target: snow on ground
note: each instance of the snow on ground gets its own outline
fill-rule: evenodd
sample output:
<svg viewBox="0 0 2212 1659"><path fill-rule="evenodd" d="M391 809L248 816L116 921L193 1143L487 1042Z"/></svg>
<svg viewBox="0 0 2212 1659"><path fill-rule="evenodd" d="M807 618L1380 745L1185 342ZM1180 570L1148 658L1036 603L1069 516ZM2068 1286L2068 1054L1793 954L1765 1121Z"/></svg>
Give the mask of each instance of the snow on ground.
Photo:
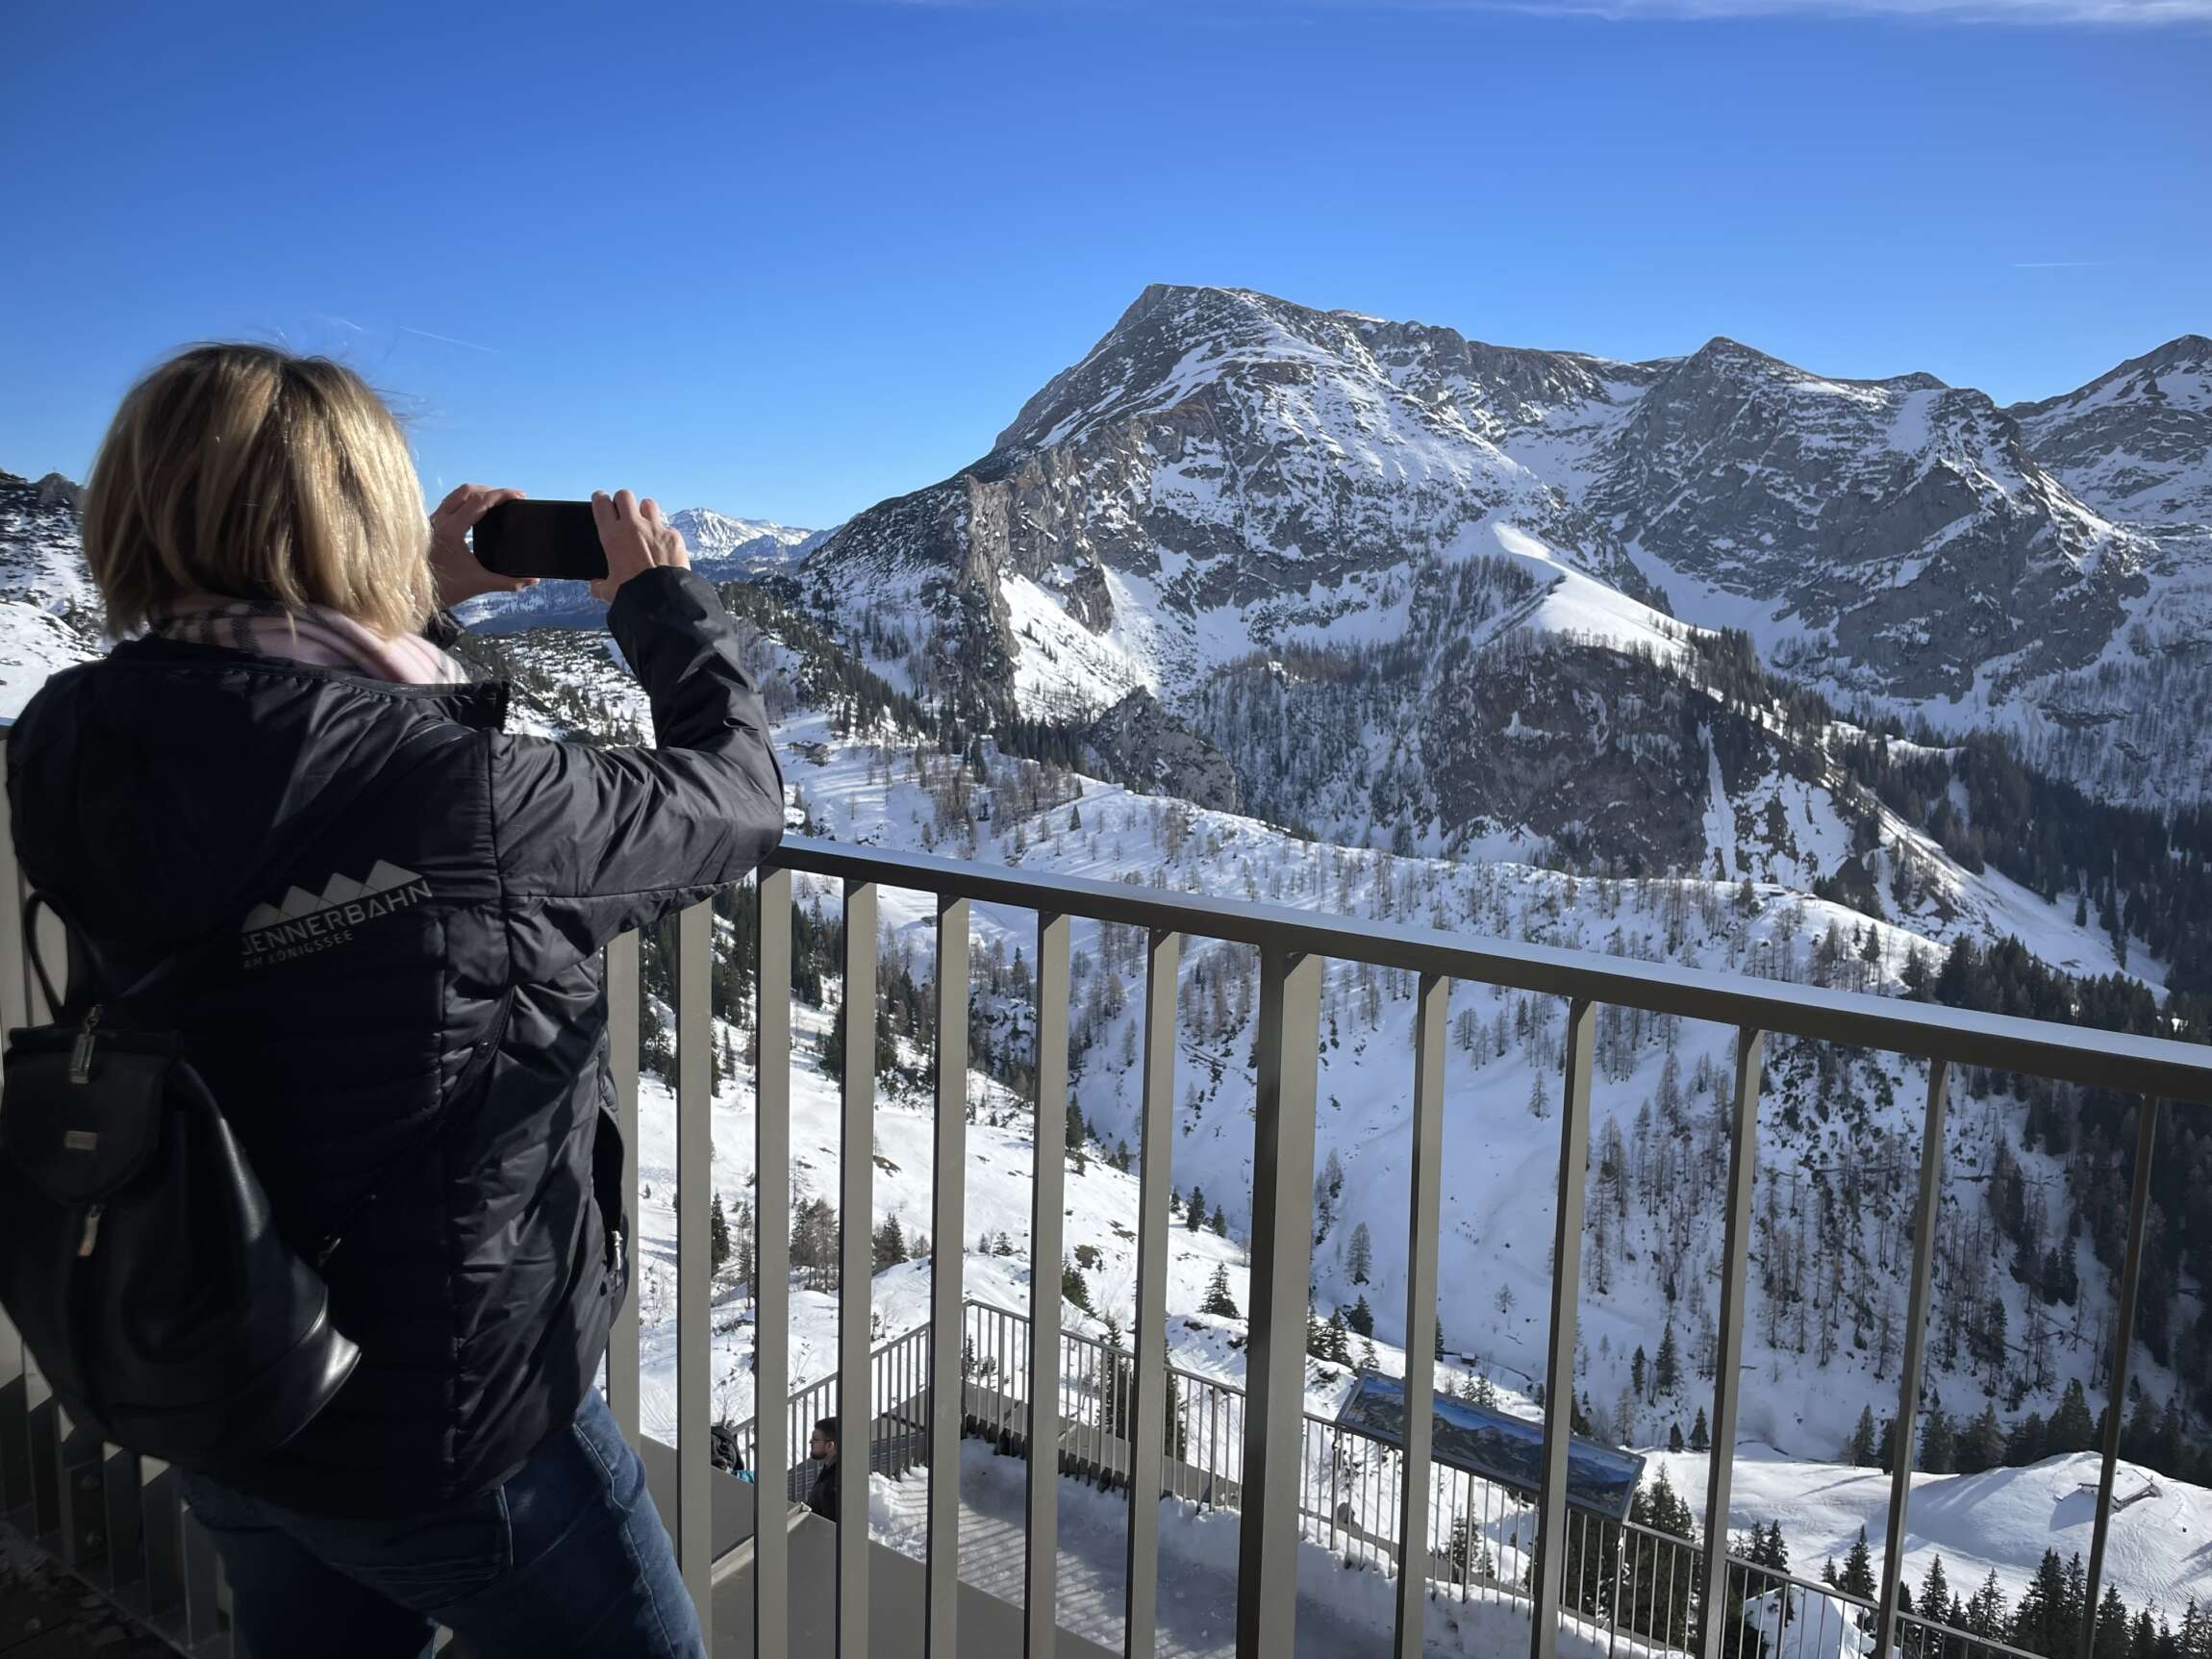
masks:
<svg viewBox="0 0 2212 1659"><path fill-rule="evenodd" d="M958 853L1061 871L1663 958L1670 927L1681 934L1677 959L1716 968L1797 965L1830 922L1873 937L1875 985L1890 985L1921 934L1759 883L1745 913L1739 884L1593 881L1519 866L1470 867L1298 842L1247 817L1198 811L1083 779L1078 830L1065 805L1028 816L995 809ZM1453 1381L1479 1371L1521 1408L1542 1370L1557 1148L1557 1060L1513 1041L1469 1053L1455 1037L1448 1056L1440 1305ZM1348 1177L1314 1266L1322 1311L1365 1297L1375 1317L1374 1364L1398 1372L1404 1288L1401 1247L1411 1094L1412 1004L1405 986L1336 964L1325 981L1320 1156L1338 1155ZM1878 1539L1880 1482L1829 1464L1862 1406L1894 1410L1895 1376L1849 1344L1822 1366L1767 1322L1756 1290L1742 1402L1738 1521L1782 1517L1800 1563L1847 1544L1865 1515L1824 1492L1866 1492ZM1241 1322L1193 1315L1217 1266L1240 1308L1249 1303L1242 1251L1251 1174L1249 1026L1233 1002L1223 1030L1187 996L1177 1053L1171 1182L1179 1195L1196 1185L1228 1215L1228 1236L1170 1229L1169 1357L1193 1374L1242 1384ZM1027 1308L1031 1147L1026 1102L973 1072L963 1234L968 1295L1017 1312ZM818 827L842 840L911 847L934 810L904 751L833 742L813 716L787 726L786 768ZM1773 1121L1788 1092L1772 1060L1757 1203L1793 1204L1805 1172L1851 1164L1908 1182L1918 1150L1919 1072L1894 1066L1871 1123ZM643 1087L641 1153L647 1427L672 1433L673 1107L650 1077ZM1656 1347L1658 1234L1632 1219L1609 1286L1584 1281L1578 1384L1602 1410L1625 1393L1632 1350ZM1126 1327L1134 1313L1137 1185L1093 1149L1068 1183L1067 1247L1085 1252L1092 1304ZM1596 1119L1625 1133L1672 1068L1697 1117L1720 1109L1694 1078L1725 1078L1732 1032L1685 1022L1669 1041L1646 1040L1596 1078ZM931 1230L931 1105L925 1087L879 1082L874 1216L897 1215L908 1237ZM792 1129L797 1194L837 1197L838 1096L817 1059L832 1009L794 1007ZM1076 1066L1075 1097L1106 1144L1137 1144L1137 1047L1129 1024L1142 993L1141 973ZM733 1208L751 1181L752 1089L742 1063L714 1103L715 1185ZM750 1327L742 1301L726 1290L716 1302L716 1410L750 1417ZM935 909L928 894L887 888L879 894L885 955L927 976ZM1982 1203L1973 1180L2008 1119L1993 1104L1952 1114L1950 1160L1967 1179L1949 1200L1962 1218ZM804 1290L792 1298L793 1381L834 1370L835 1298ZM1671 1400L1640 1400L1610 1425L1624 1444L1658 1444L1710 1395L1695 1377ZM928 1266L917 1262L881 1274L872 1295L885 1337L925 1322ZM1710 1313L1718 1231L1695 1244L1675 1319L1686 1354ZM2056 1333L2058 1378L2086 1373L2106 1294L2099 1274L2088 1273L2075 1334ZM1033 917L983 907L974 916L975 949L1033 950ZM1995 901L2042 913L2044 950L2086 955L2057 908L1992 887ZM2023 1524L1989 1557L2012 1582L2032 1568L2042 1546ZM2185 1577L2149 1565L2140 1585L2124 1550L2112 1577L2135 1603ZM1350 1380L1341 1368L1310 1370L1308 1409L1331 1416ZM1981 1379L1964 1367L1934 1377L1954 1414L1979 1407ZM1183 957L1186 986L1231 968L1229 951L1192 941ZM1099 927L1077 924L1079 1016L1105 943ZM1489 1031L1514 999L1470 985L1453 1001ZM1726 913L1668 917L1669 893L1714 891ZM1376 1245L1367 1282L1356 1283L1345 1244L1362 1222ZM798 902L835 907L828 886L801 878ZM2144 1385L2161 1398L2173 1379L2139 1358ZM979 1237L1004 1233L1013 1254L977 1251ZM1702 1471L1678 1467L1677 1490L1702 1492ZM1971 1539L1972 1518L1938 1543L1948 1552ZM1073 1328L1099 1335L1104 1320L1067 1311ZM2052 1178L2035 1153L2022 1159L2033 1178ZM2057 1386L2018 1408L2051 1409Z"/></svg>
<svg viewBox="0 0 2212 1659"><path fill-rule="evenodd" d="M1206 1659L1233 1652L1239 1516L1170 1501L1161 1506L1157 1651L1165 1659ZM1114 1650L1122 1646L1126 1591L1127 1496L1064 1478L1059 1495L1057 1609L1060 1625ZM1395 1621L1395 1582L1381 1571L1347 1565L1309 1541L1298 1551L1295 1653L1320 1659L1386 1650ZM1019 1602L1025 1530L1026 1463L971 1439L962 1444L961 1578L1006 1599ZM1523 1649L1529 1641L1528 1614L1515 1601L1459 1601L1445 1594L1427 1601L1424 1652L1481 1659ZM870 1477L870 1537L917 1559L926 1559L927 1475L918 1472L901 1480ZM1560 1651L1571 1659L1596 1659L1607 1650L1600 1635L1578 1621L1568 1620L1561 1633Z"/></svg>
<svg viewBox="0 0 2212 1659"><path fill-rule="evenodd" d="M1969 1475L1913 1475L1904 1571L1916 1588L1939 1553L1948 1582L1964 1598L1994 1570L2009 1600L2016 1602L2046 1549L2088 1559L2100 1461L2095 1454L2081 1453ZM1891 1480L1881 1470L1787 1459L1767 1448L1740 1445L1734 1464L1730 1526L1740 1535L1755 1522L1781 1521L1795 1573L1815 1578L1826 1558L1841 1563L1863 1526L1879 1564ZM2212 1599L2212 1493L2123 1462L2118 1470L2106 1559L2106 1583L2119 1586L2132 1609L2153 1603L2176 1621L2188 1598ZM1708 1475L1705 1454L1654 1451L1646 1480L1664 1469L1676 1490L1700 1502Z"/></svg>
<svg viewBox="0 0 2212 1659"><path fill-rule="evenodd" d="M100 650L52 614L37 606L13 599L0 599L0 718L12 720L52 673L102 654Z"/></svg>

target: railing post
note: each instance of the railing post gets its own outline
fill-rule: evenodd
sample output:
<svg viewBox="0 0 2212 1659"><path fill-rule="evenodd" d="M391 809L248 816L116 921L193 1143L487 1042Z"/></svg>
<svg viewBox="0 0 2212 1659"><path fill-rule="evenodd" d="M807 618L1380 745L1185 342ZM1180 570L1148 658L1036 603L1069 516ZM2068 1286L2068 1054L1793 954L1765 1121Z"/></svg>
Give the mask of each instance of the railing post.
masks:
<svg viewBox="0 0 2212 1659"><path fill-rule="evenodd" d="M144 1604L148 1617L164 1629L174 1626L174 1615L184 1599L184 1510L179 1472L156 1458L141 1459L141 1542L145 1571Z"/></svg>
<svg viewBox="0 0 2212 1659"><path fill-rule="evenodd" d="M969 908L967 900L939 895L937 921L937 1032L929 1367L926 1652L930 1659L954 1659L957 1651L958 1549L961 1488L960 1447L964 1407L964 1209L969 986Z"/></svg>
<svg viewBox="0 0 2212 1659"><path fill-rule="evenodd" d="M1399 1560L1395 1618L1396 1659L1418 1659L1423 1648L1428 1551L1439 1241L1444 1075L1450 982L1436 974L1421 976L1417 1000L1404 1352L1405 1411L1400 1488Z"/></svg>
<svg viewBox="0 0 2212 1659"><path fill-rule="evenodd" d="M609 1043L618 1127L622 1145L621 1216L609 1219L620 1229L632 1282L614 1314L607 1357L607 1390L610 1408L625 1440L635 1448L640 1442L639 1312L642 1260L637 1238L638 1147L638 1092L641 1017L640 939L635 930L615 938L606 945L605 969Z"/></svg>
<svg viewBox="0 0 2212 1659"><path fill-rule="evenodd" d="M1569 1454L1574 1398L1574 1364L1589 1134L1591 1078L1596 1005L1578 997L1571 1003L1566 1030L1566 1063L1552 1276L1552 1298L1545 1405L1545 1433L1537 1521L1534 1610L1531 1637L1531 1659L1551 1659L1556 1650L1565 1572Z"/></svg>
<svg viewBox="0 0 2212 1659"><path fill-rule="evenodd" d="M765 866L757 876L758 970L756 977L755 1246L754 1320L755 1477L754 1653L757 1659L786 1659L789 1646L789 1534L784 1520L792 1463L789 1401L789 1310L791 1238L790 1167L792 871Z"/></svg>
<svg viewBox="0 0 2212 1659"><path fill-rule="evenodd" d="M121 1596L130 1596L144 1579L142 1495L139 1455L126 1448L111 1445L103 1447L102 1495L108 1548L106 1582L108 1589Z"/></svg>
<svg viewBox="0 0 2212 1659"><path fill-rule="evenodd" d="M211 1536L187 1506L181 1524L183 1567L183 1622L188 1651L220 1634L218 1607L221 1566Z"/></svg>
<svg viewBox="0 0 2212 1659"><path fill-rule="evenodd" d="M837 1652L840 1659L868 1659L868 1454L872 1436L871 1363L873 1157L872 1129L877 1006L877 885L871 881L846 880L843 896L843 1021L841 1148L841 1252L839 1308L839 1445L837 1569Z"/></svg>
<svg viewBox="0 0 2212 1659"><path fill-rule="evenodd" d="M1024 1641L1026 1659L1049 1659L1056 1649L1057 1510L1062 1382L1061 1273L1064 1235L1069 989L1069 920L1065 915L1040 914L1038 919L1033 1192Z"/></svg>
<svg viewBox="0 0 2212 1659"><path fill-rule="evenodd" d="M0 1308L0 1518L32 1502L29 1429L30 1355L25 1344L4 1310Z"/></svg>
<svg viewBox="0 0 2212 1659"><path fill-rule="evenodd" d="M1311 1266L1319 1017L1321 958L1263 946L1255 1116L1251 1291L1236 1648L1238 1659L1277 1659L1294 1651L1306 1324Z"/></svg>
<svg viewBox="0 0 2212 1659"><path fill-rule="evenodd" d="M1941 1182L1945 1154L1948 1061L1930 1062L1902 1372L1899 1387L1899 1407L1892 1436L1893 1471L1881 1581L1871 1653L1873 1659L1886 1659L1894 1643L1911 1475L1916 1450L1917 1414L1930 1297L1934 1245L1941 1202Z"/></svg>
<svg viewBox="0 0 2212 1659"><path fill-rule="evenodd" d="M2078 1652L2080 1659L2090 1659L2096 1650L2098 1610L2127 1386L2160 1101L2146 1097L2138 1107L2138 1142L2132 1179L2127 1238L2121 1285L2110 1394L2092 1541L2086 1578L2084 1626Z"/></svg>
<svg viewBox="0 0 2212 1659"><path fill-rule="evenodd" d="M1133 1394L1124 1432L1131 1449L1125 1587L1126 1651L1130 1659L1150 1659L1155 1646L1162 1461L1165 1456L1167 1277L1180 936L1155 929L1148 941L1140 1162L1138 1274L1132 1338L1134 1350Z"/></svg>
<svg viewBox="0 0 2212 1659"><path fill-rule="evenodd" d="M1757 1155L1758 1108L1763 1068L1763 1033L1747 1027L1738 1033L1731 1121L1730 1153L1715 1365L1714 1400L1705 1517L1706 1544L1699 1598L1702 1659L1722 1659L1726 1559L1743 1333L1747 1316L1747 1283Z"/></svg>
<svg viewBox="0 0 2212 1659"><path fill-rule="evenodd" d="M712 1358L710 1214L714 1194L711 1136L714 1041L711 1004L713 913L711 900L702 900L679 913L675 982L677 996L676 1184L677 1205L677 1548L682 1574L711 1647L712 1525L711 1480Z"/></svg>

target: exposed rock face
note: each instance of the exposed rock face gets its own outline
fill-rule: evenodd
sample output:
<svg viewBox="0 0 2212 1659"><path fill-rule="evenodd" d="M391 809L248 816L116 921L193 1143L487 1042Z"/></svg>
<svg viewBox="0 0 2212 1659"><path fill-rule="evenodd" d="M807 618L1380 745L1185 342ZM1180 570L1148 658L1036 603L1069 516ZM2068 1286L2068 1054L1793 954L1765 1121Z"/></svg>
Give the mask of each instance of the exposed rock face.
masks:
<svg viewBox="0 0 2212 1659"><path fill-rule="evenodd" d="M0 470L0 718L12 719L51 672L99 655L106 649L101 602L82 558L77 518L78 487L54 473L36 484Z"/></svg>
<svg viewBox="0 0 2212 1659"><path fill-rule="evenodd" d="M97 638L100 599L82 558L78 525L79 486L56 473L35 483L0 470L0 596L33 605L82 626L92 640Z"/></svg>
<svg viewBox="0 0 2212 1659"><path fill-rule="evenodd" d="M1987 667L2009 685L2092 661L2123 621L2124 601L2145 594L2140 541L2086 511L2028 456L2018 425L1978 392L1950 389L1923 374L1877 382L1825 381L1723 339L1664 368L1616 435L1590 505L1614 515L1621 532L1684 582L1670 583L1677 612L1696 617L1700 589L1766 602L1812 645L1786 654L1821 665L1843 689L1907 702L1965 695Z"/></svg>
<svg viewBox="0 0 2212 1659"><path fill-rule="evenodd" d="M2126 701L2154 674L2165 697L2212 695L2212 659L2198 664L2188 641L2212 630L2212 536L2128 515L2185 509L2211 492L2199 426L2212 420L2201 339L2183 339L2061 400L2009 411L1921 373L1870 382L1826 380L1723 339L1683 358L1641 364L1482 344L1445 328L1313 310L1244 290L1152 287L1088 355L1034 395L986 456L950 480L869 510L825 540L800 572L818 608L906 615L922 630L932 685L984 715L1105 708L1140 685L1178 711L1218 672L1252 652L1386 641L1402 635L1423 564L1505 554L1549 574L1571 569L1694 623L1743 626L1769 661L1834 696L1933 719L1942 729L2006 725L2099 788L2131 798L2193 798L2212 788L2212 743L2135 731L2118 765L2073 735L2126 719ZM1546 625L1582 628L1565 606Z"/></svg>
<svg viewBox="0 0 2212 1659"><path fill-rule="evenodd" d="M1422 553L1442 554L1489 514L1541 529L1631 589L1641 584L1616 540L1574 510L1569 486L1544 478L1498 446L1503 434L1540 429L1545 442L1570 445L1604 426L1645 371L1568 355L1474 346L1452 331L1318 312L1239 290L1149 288L1097 349L1033 397L990 455L952 480L861 514L809 560L805 573L827 603L853 592L887 601L901 593L945 613L962 588L977 589L992 614L1010 619L1009 578L1032 585L1103 642L1112 694L1143 683L1172 698L1228 653L1328 628L1370 608L1372 591Z"/></svg>
<svg viewBox="0 0 2212 1659"><path fill-rule="evenodd" d="M81 486L57 472L48 472L35 486L38 507L49 509L63 509L73 514L80 510L82 495Z"/></svg>
<svg viewBox="0 0 2212 1659"><path fill-rule="evenodd" d="M1102 714L1085 731L1084 740L1098 756L1100 772L1157 793L1176 796L1202 807L1230 812L1243 810L1237 774L1225 757L1208 742L1168 713L1149 692L1140 687Z"/></svg>
<svg viewBox="0 0 2212 1659"><path fill-rule="evenodd" d="M2212 524L2212 339L2188 334L2118 366L2073 392L2038 402L2014 405L2007 412L2020 426L2032 452L2075 496L2107 516L2152 524Z"/></svg>

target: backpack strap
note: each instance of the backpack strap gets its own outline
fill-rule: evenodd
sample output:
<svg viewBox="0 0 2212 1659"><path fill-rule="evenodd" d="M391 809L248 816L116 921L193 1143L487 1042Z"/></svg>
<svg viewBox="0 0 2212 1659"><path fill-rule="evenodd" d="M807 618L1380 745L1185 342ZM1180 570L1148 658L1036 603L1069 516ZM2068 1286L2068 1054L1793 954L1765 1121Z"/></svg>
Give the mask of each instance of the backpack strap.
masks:
<svg viewBox="0 0 2212 1659"><path fill-rule="evenodd" d="M93 1009L111 1003L126 1005L224 942L234 932L228 919L150 968L117 996L102 997L97 988L110 977L97 948L64 907L51 894L35 890L24 904L23 922L27 955L57 1024L82 1023ZM378 1169L358 1197L343 1208L339 1220L319 1239L308 1258L318 1270L356 1224L380 1202L395 1176L435 1149L449 1130L471 1114L476 1096L488 1080L510 1023L515 993L512 985L503 993L488 1033L425 1132L407 1150ZM49 910L65 929L71 951L67 995L58 995L38 945L36 922L39 908Z"/></svg>
<svg viewBox="0 0 2212 1659"><path fill-rule="evenodd" d="M113 981L98 947L59 898L41 890L34 890L23 904L22 924L26 954L55 1022L65 1024L81 1022L92 1007L109 1003L127 1005L221 943L232 930L227 918L155 964L119 993L106 994L101 988ZM65 989L59 994L42 955L36 915L43 907L63 925L69 948Z"/></svg>

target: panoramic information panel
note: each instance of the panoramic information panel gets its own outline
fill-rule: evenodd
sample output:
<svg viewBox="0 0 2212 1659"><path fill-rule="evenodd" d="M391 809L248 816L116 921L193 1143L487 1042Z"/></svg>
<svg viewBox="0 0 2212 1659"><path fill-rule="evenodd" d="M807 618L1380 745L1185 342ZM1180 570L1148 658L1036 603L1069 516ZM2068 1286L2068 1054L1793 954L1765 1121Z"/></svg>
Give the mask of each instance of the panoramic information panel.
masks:
<svg viewBox="0 0 2212 1659"><path fill-rule="evenodd" d="M1544 1425L1439 1395L1434 1399L1433 1461L1532 1495L1540 1491ZM1570 1437L1568 1503L1617 1521L1625 1520L1646 1461L1642 1456L1610 1447L1579 1435ZM1404 1387L1401 1379L1365 1372L1339 1413L1339 1422L1393 1445L1401 1445L1405 1414Z"/></svg>

